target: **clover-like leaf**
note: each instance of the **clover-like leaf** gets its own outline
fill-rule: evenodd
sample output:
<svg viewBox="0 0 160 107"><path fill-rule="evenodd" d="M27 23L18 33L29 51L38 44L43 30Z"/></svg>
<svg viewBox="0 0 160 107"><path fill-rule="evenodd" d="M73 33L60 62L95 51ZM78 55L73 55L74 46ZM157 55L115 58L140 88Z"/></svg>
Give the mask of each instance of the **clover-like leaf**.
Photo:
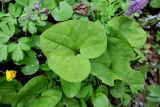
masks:
<svg viewBox="0 0 160 107"><path fill-rule="evenodd" d="M142 47L145 43L147 38L147 34L146 33L140 26L137 22L130 18L122 16L118 17L116 17L109 21L108 24L114 28L119 34L120 32L122 36L130 43L132 47L137 48L138 48Z"/></svg>
<svg viewBox="0 0 160 107"><path fill-rule="evenodd" d="M0 44L0 62L2 62L2 61L7 59L8 55L7 45L3 44Z"/></svg>
<svg viewBox="0 0 160 107"><path fill-rule="evenodd" d="M104 27L98 24L91 22L76 20L71 20L69 21L63 22L55 25L44 32L41 36L40 41L43 53L44 53L47 58L49 66L53 71L63 79L70 82L79 82L83 80L90 74L91 68L90 64L89 59L98 57L99 56L104 53L106 49L107 39L105 32Z"/></svg>
<svg viewBox="0 0 160 107"><path fill-rule="evenodd" d="M72 6L68 5L70 4L65 1L61 1L63 2L60 2L59 9L58 7L54 9L51 13L51 14L54 18L56 21L60 21L69 20L67 19L71 18L72 14L73 14L73 10Z"/></svg>

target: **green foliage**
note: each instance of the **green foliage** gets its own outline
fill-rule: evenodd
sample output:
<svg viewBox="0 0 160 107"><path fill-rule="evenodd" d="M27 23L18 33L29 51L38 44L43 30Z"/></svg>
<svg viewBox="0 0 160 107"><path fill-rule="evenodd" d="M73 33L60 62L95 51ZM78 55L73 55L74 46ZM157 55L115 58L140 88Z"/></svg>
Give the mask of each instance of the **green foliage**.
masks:
<svg viewBox="0 0 160 107"><path fill-rule="evenodd" d="M105 51L106 45L106 37L104 28L101 25L90 22L74 20L70 20L72 21L68 21L55 25L44 32L41 37L41 47L43 52L46 56L48 60L49 67L57 74L62 78L67 81L72 82L79 82L85 79L90 73L91 68L90 64L89 59L98 57L99 56ZM50 44L49 46L46 44ZM96 33L99 32L101 33Z"/></svg>
<svg viewBox="0 0 160 107"><path fill-rule="evenodd" d="M160 92L159 94L160 86L159 85L153 84L154 85L150 85L148 88L149 93L147 97L148 100L152 102L160 102Z"/></svg>
<svg viewBox="0 0 160 107"><path fill-rule="evenodd" d="M92 102L94 106L95 107L100 107L98 106L105 107L110 107L110 104L108 99L106 95L102 93L98 92L100 93L95 93L95 94L92 98Z"/></svg>
<svg viewBox="0 0 160 107"><path fill-rule="evenodd" d="M154 8L160 8L160 4L159 0L150 0L150 6Z"/></svg>
<svg viewBox="0 0 160 107"><path fill-rule="evenodd" d="M129 42L132 47L136 48L140 48L145 44L147 37L146 32L140 27L138 23L136 23L136 21L130 18L121 16L122 17L115 17L107 23L112 27L119 33Z"/></svg>
<svg viewBox="0 0 160 107"><path fill-rule="evenodd" d="M43 8L47 8L51 10L55 8L56 6L56 2L55 1L57 0L47 0L43 1L45 0L40 0L40 4L41 3Z"/></svg>
<svg viewBox="0 0 160 107"><path fill-rule="evenodd" d="M141 90L142 93L148 74L148 69L146 65L137 68L137 65L145 64L144 60L146 59L144 54L142 51L147 37L146 33L142 28L137 22L142 20L149 13L146 11L141 15L142 19L134 20L134 16L129 18L123 15L130 4L128 0L14 0L1 0L0 3L1 7L0 14L0 73L2 73L0 80L0 107L58 107L86 107L90 106L97 107L113 107L113 105L119 107L123 106L128 107L133 106L131 101L137 105L136 98ZM159 93L160 87L157 85L152 85L147 86L147 94L144 90L147 102L144 107L156 107L158 102L160 102L160 97ZM17 71L16 76L12 81L6 81L6 74L5 70L10 70L12 69ZM157 12L157 8L159 8L159 2L156 0L150 0L150 6ZM80 14L87 11L87 15ZM115 98L117 104L113 104ZM159 41L158 36L156 36L156 40ZM159 19L154 22L155 25ZM159 30L157 28L152 31Z"/></svg>
<svg viewBox="0 0 160 107"><path fill-rule="evenodd" d="M52 16L52 18L53 16L56 21L64 21L70 19L73 13L73 9L72 8L66 1L62 1L61 3L60 1L59 8L58 7L56 8L51 12Z"/></svg>
<svg viewBox="0 0 160 107"><path fill-rule="evenodd" d="M81 87L81 83L72 83L74 82L71 83L66 81L62 79L61 80L61 86L64 93L68 98L72 98L75 97L78 92L79 91Z"/></svg>
<svg viewBox="0 0 160 107"><path fill-rule="evenodd" d="M143 84L144 82L143 75L139 72L135 71L132 69L131 69L129 61L134 59L134 54L132 48L130 48L128 44L123 41L119 39L110 37L108 40L108 48L105 54L101 56L105 62L98 61L98 59L94 60L92 60L92 68L91 74L101 79L103 83L107 84L108 85L112 85L113 87L115 79L121 80L127 83L132 84ZM135 80L135 76L137 77Z"/></svg>

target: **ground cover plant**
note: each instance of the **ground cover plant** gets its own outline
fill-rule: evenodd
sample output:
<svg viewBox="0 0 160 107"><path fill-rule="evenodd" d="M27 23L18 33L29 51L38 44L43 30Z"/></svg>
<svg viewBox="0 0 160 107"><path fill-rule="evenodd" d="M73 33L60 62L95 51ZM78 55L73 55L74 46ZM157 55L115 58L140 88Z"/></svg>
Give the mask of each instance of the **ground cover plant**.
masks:
<svg viewBox="0 0 160 107"><path fill-rule="evenodd" d="M160 0L0 0L0 85L0 107L159 107L160 105L160 53Z"/></svg>

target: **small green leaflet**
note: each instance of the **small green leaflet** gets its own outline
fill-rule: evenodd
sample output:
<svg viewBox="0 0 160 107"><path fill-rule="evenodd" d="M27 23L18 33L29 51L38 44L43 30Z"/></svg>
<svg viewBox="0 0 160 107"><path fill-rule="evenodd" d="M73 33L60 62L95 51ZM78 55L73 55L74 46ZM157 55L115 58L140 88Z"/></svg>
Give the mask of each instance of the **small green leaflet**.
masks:
<svg viewBox="0 0 160 107"><path fill-rule="evenodd" d="M93 103L94 107L110 107L110 104L107 96L104 94L100 92L98 92L94 94L94 97L93 95L91 99L92 101L92 105Z"/></svg>
<svg viewBox="0 0 160 107"><path fill-rule="evenodd" d="M72 6L69 5L66 1L62 1L62 3L61 1L58 9L58 7L56 8L52 11L51 12L52 17L57 21L64 21L69 19L69 17L70 19L73 13L73 9Z"/></svg>
<svg viewBox="0 0 160 107"><path fill-rule="evenodd" d="M75 96L76 96L76 95L80 89L81 87L81 83L80 82L76 83L78 82L74 83L72 82L68 82L62 79L60 79L62 89L64 93L67 97L72 98Z"/></svg>
<svg viewBox="0 0 160 107"><path fill-rule="evenodd" d="M12 59L15 61L19 61L23 59L24 55L23 51L27 51L30 50L30 46L28 44L29 41L27 37L23 37L19 39L18 42L19 43L12 43L8 45L8 52L12 52Z"/></svg>
<svg viewBox="0 0 160 107"><path fill-rule="evenodd" d="M3 44L0 44L0 62L1 62L7 59L8 53L7 49L7 45Z"/></svg>

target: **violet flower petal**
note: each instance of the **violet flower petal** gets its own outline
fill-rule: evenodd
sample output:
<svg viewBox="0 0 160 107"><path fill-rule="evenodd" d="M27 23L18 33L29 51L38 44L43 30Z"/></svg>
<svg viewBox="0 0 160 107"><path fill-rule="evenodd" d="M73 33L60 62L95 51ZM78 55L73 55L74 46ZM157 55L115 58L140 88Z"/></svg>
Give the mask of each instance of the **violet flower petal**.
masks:
<svg viewBox="0 0 160 107"><path fill-rule="evenodd" d="M127 15L125 16L129 16L136 12L142 13L142 9L148 4L148 0L131 0L130 2L130 6L128 10L125 14Z"/></svg>
<svg viewBox="0 0 160 107"><path fill-rule="evenodd" d="M41 6L41 5L40 1L39 3L36 3L34 7L36 9L34 10L39 10Z"/></svg>

